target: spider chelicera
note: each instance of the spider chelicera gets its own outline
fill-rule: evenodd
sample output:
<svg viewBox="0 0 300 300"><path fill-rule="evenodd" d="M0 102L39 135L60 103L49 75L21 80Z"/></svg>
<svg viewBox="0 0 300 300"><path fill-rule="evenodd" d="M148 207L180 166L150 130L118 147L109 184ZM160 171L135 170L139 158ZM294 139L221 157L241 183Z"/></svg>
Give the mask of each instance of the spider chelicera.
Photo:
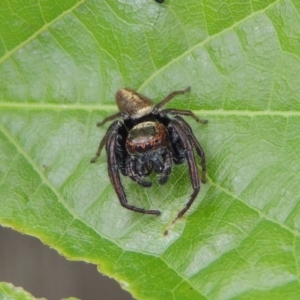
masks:
<svg viewBox="0 0 300 300"><path fill-rule="evenodd" d="M125 88L118 90L115 97L119 109L118 113L107 117L102 121L97 123L97 126L101 126L109 121L122 117L124 122L117 120L110 125L98 148L96 155L91 159L91 163L94 163L100 155L102 149L105 144L107 156L109 177L122 206L133 211L146 214L160 215L160 210L149 210L133 206L128 204L125 192L120 179L120 171L124 176L128 176L134 181L144 187L149 187L153 184L146 179L153 171L159 175L159 184L163 185L166 183L171 172L173 164L181 164L187 161L189 169L189 174L191 182L193 188L193 192L190 197L184 208L178 213L177 218L182 217L189 208L197 196L200 189L200 184L197 166L194 155L194 148L200 157L202 170L201 180L204 184L206 180L206 168L205 155L203 150L186 121L179 115L190 116L198 122L205 124L208 121L200 119L190 110L180 110L171 108L159 110L177 95L186 93L190 91L190 86L184 90L174 91L157 104L154 104L152 100L130 89ZM176 115L173 119L167 115Z"/></svg>

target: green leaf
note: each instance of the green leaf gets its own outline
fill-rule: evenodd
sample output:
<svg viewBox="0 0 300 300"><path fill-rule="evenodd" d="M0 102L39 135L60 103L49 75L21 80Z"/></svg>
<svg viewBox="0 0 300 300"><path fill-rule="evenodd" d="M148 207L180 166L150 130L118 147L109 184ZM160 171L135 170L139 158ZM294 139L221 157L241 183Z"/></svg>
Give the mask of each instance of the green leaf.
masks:
<svg viewBox="0 0 300 300"><path fill-rule="evenodd" d="M138 299L295 299L299 296L300 224L299 182L300 178L300 3L296 0L270 0L245 2L234 0L219 1L199 0L176 1L166 0L162 5L150 0L132 1L66 1L60 2L31 0L26 2L6 1L0 4L0 217L2 224L38 238L70 259L96 263L102 272L116 279ZM176 97L169 106L194 111L198 116L209 120L207 126L188 120L207 155L208 182L201 186L200 194L186 215L171 227L172 220L187 201L192 191L186 165L175 166L167 185L159 186L154 178L154 186L150 189L141 188L127 178L122 178L130 203L136 206L162 210L161 217L142 215L122 208L109 181L104 152L95 165L88 164L108 126L96 128L95 123L116 112L114 93L124 85L140 91L157 102L172 91L192 86L191 93ZM169 235L162 235L167 228Z"/></svg>
<svg viewBox="0 0 300 300"><path fill-rule="evenodd" d="M19 287L15 287L11 284L10 283L0 282L0 299L3 300L47 300L44 298L35 298L27 292L23 290L23 289Z"/></svg>
<svg viewBox="0 0 300 300"><path fill-rule="evenodd" d="M44 298L36 298L21 288L20 287L16 287L9 283L4 282L0 282L0 299L3 300L47 300ZM65 298L62 300L80 300L80 299L73 297L69 297L71 298Z"/></svg>

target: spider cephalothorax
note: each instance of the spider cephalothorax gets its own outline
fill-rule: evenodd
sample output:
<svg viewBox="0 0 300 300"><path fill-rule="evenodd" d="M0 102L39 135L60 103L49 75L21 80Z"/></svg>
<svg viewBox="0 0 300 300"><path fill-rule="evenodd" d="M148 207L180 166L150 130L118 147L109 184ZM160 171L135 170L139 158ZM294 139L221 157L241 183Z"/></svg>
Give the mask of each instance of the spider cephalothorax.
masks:
<svg viewBox="0 0 300 300"><path fill-rule="evenodd" d="M180 218L190 207L197 195L200 189L200 184L198 172L193 150L200 156L202 169L201 181L205 183L205 177L206 167L204 151L195 137L190 127L180 115L191 116L198 122L207 123L207 121L199 119L194 113L188 110L166 109L160 110L160 108L167 104L174 96L188 92L190 88L184 90L172 92L164 99L156 105L148 98L128 88L117 90L116 96L116 100L119 110L119 112L106 118L101 122L97 123L98 127L109 121L121 117L123 118L124 122L118 121L114 121L108 129L106 134L101 141L97 152L90 162L95 162L99 156L104 145L106 146L108 165L108 171L110 179L122 206L128 209L141 213L159 215L160 210L148 210L129 205L120 178L120 172L125 176L129 176L132 180L145 187L149 187L153 184L145 178L154 172L160 175L159 184L165 184L171 172L173 164L181 164L187 161L189 168L189 174L193 188L193 192L184 208L179 212L177 218ZM175 115L175 118L170 118L168 114Z"/></svg>

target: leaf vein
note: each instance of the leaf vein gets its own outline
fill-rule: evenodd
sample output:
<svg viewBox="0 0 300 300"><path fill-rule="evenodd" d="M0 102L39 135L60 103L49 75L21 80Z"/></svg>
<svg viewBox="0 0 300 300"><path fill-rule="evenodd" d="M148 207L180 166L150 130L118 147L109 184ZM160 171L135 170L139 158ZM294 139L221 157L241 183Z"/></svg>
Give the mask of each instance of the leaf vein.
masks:
<svg viewBox="0 0 300 300"><path fill-rule="evenodd" d="M59 15L51 21L47 23L46 23L38 30L17 46L11 50L6 53L0 60L0 64L7 60L9 58L14 54L20 49L31 42L33 40L38 36L45 31L52 25L59 20L64 16L68 14L74 10L86 1L87 0L81 0L77 2L77 4L65 11Z"/></svg>
<svg viewBox="0 0 300 300"><path fill-rule="evenodd" d="M212 185L221 190L228 195L232 197L242 203L249 208L258 213L259 216L264 219L276 224L282 228L286 230L296 236L300 236L300 234L298 231L294 230L288 226L284 224L279 223L279 222L272 218L271 218L261 211L253 206L249 205L248 203L244 201L239 197L220 185L221 184L215 183L208 175L207 178Z"/></svg>
<svg viewBox="0 0 300 300"><path fill-rule="evenodd" d="M235 28L239 25L255 16L260 14L266 11L273 6L282 0L277 0L275 1L264 8L253 13L244 18L225 29L204 39L204 40L192 46L187 50L180 55L176 57L171 60L161 68L159 69L155 72L148 78L144 81L138 89L138 91L140 91L150 84L151 80L152 82L156 76L161 73L165 70L167 69L175 63L176 63L184 57L188 56L190 54L195 50L202 47L216 37L221 35Z"/></svg>

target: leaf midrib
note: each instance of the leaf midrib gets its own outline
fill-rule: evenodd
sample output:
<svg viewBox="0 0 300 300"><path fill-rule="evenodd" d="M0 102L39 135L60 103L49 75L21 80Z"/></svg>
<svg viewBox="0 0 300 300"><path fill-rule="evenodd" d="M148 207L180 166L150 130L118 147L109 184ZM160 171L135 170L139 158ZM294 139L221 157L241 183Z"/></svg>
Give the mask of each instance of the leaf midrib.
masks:
<svg viewBox="0 0 300 300"><path fill-rule="evenodd" d="M112 112L112 113L117 112L118 108L114 105L100 104L102 105L76 104L58 104L36 103L0 102L0 108L18 109L44 110L46 109L55 111L70 110L83 110L89 112L95 111L99 111ZM263 110L252 110L254 111L246 110L226 110L222 109L202 110L197 110L191 109L196 115L207 116L239 116L244 117L267 116L292 117L300 117L300 111L295 111Z"/></svg>

